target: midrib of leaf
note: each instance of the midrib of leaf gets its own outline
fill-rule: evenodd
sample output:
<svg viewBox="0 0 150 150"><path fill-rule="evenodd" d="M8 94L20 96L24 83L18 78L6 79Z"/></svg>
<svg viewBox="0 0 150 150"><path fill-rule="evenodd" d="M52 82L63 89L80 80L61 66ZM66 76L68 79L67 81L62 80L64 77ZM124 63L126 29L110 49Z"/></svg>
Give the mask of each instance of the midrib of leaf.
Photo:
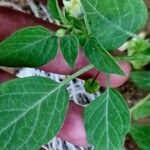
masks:
<svg viewBox="0 0 150 150"><path fill-rule="evenodd" d="M124 128L123 123L122 117L121 116L119 112L118 111L118 110L113 101L112 102L112 103L116 110L120 118L122 124L121 125L122 129ZM118 98L118 96L117 98L115 94L114 96L114 93L111 94L115 97L116 97L117 100ZM120 102L119 100L118 102ZM122 131L123 131L124 130L122 130Z"/></svg>
<svg viewBox="0 0 150 150"><path fill-rule="evenodd" d="M92 137L97 128L101 123L101 122L103 119L104 117L105 119L105 123L106 127L101 136L99 139L100 142L101 140L101 139L106 131L106 139L107 145L106 143L107 147L107 150L108 150L110 149L109 144L110 142L111 144L114 148L115 148L110 138L108 137L110 137L109 133L109 129L110 127L108 126L111 126L114 131L115 132L116 132L116 135L119 135L118 134L114 128L110 122L109 124L109 116L108 112L109 108L109 101L111 98L109 94L109 87L106 92L107 92L107 94L106 98L104 98L103 102L102 101L101 105L98 106L90 117L89 121L90 121L95 112L101 107L102 104L103 106L103 103L106 103L105 106L105 112L104 114L99 121L97 125L93 131L93 134L91 135ZM116 107L112 101L111 101L114 107L116 108L117 112L118 112L117 108ZM118 141L120 141L119 136L118 138L117 136L117 138L119 139ZM123 123L122 120L121 118L121 122ZM119 114L120 118L122 117L120 116ZM122 127L123 129L123 126Z"/></svg>
<svg viewBox="0 0 150 150"><path fill-rule="evenodd" d="M110 24L115 28L119 30L127 35L134 37L139 38L138 36L133 33L128 31L113 23L107 19L104 15L97 11L96 7L94 7L89 1L85 1L94 9L95 13L95 14L99 14L99 15L102 19L106 21ZM90 28L88 24L88 29L90 32ZM89 14L91 13L86 13ZM86 22L87 24L87 21Z"/></svg>
<svg viewBox="0 0 150 150"><path fill-rule="evenodd" d="M112 128L116 133L116 135L118 135L116 131L112 125L113 124L109 123L108 119L109 121L109 116L108 112L109 108L109 102L111 99L110 95L109 94L109 90L111 89L107 88L107 96L104 101L106 100L106 105L105 114L106 118L105 116L106 122L106 126L107 140L107 150L109 150L110 146L109 148L109 141L114 148L115 148L110 138L108 137L110 137L109 133L109 129L110 127L109 126L113 127ZM121 117L119 112L118 111L118 110L114 104L113 101L111 101L113 105L114 108L116 108L116 110L121 120L122 124L121 125L123 130L124 127L122 125L123 124L122 117ZM113 94L115 93L112 93L116 98L117 99L116 95Z"/></svg>
<svg viewBox="0 0 150 150"><path fill-rule="evenodd" d="M107 139L106 139L108 144L107 145L107 150L109 150L109 124L108 126L109 122L108 119L108 115L109 105L108 107L109 102L108 104L109 98L109 87L107 90L106 104L105 112L106 116L105 119L106 123L106 127Z"/></svg>
<svg viewBox="0 0 150 150"><path fill-rule="evenodd" d="M2 58L6 57L13 54L17 53L23 50L27 50L26 49L31 47L32 46L36 45L38 43L43 41L47 41L50 36L51 38L51 35L47 36L44 36L47 38L39 40L33 43L27 44L27 46L25 46L21 48L20 48L17 50L11 52L11 54L9 51L9 54L3 56L1 55ZM2 42L1 44L3 44ZM9 43L9 45L10 45L10 44ZM12 43L12 45L13 45L13 44Z"/></svg>
<svg viewBox="0 0 150 150"><path fill-rule="evenodd" d="M100 99L97 99L97 102L94 102L93 105L95 106L91 107L89 106L86 110L87 114L86 123L86 129L88 133L88 140L90 144L94 144L95 148L99 149L100 148L101 148L102 141L104 142L103 149L111 150L112 149L116 150L116 149L120 150L122 146L123 148L123 141L125 140L125 136L129 130L129 126L126 121L129 123L129 112L126 111L127 106L124 102L122 98L118 95L120 97L117 97L117 94L119 94L116 90L112 90L109 86L106 91L101 95ZM98 122L94 121L94 130L91 128L92 129L88 129L88 125L89 127L91 123L94 118L94 115L98 120ZM112 117L109 116L114 115L115 117L115 114L118 116L114 118L120 123L118 125L114 122ZM99 133L97 133L98 129L100 129L101 125L104 127L104 130L100 130L102 131ZM115 139L111 139L112 135L113 132L116 136ZM125 112L125 114L124 115L121 111ZM117 108L119 107L119 104L121 108ZM103 114L100 116L98 115ZM97 139L94 138L97 137ZM101 111L99 110L102 109ZM98 113L97 115L95 114ZM99 116L100 118L97 117ZM99 100L99 104L98 103ZM89 113L88 111L89 109Z"/></svg>

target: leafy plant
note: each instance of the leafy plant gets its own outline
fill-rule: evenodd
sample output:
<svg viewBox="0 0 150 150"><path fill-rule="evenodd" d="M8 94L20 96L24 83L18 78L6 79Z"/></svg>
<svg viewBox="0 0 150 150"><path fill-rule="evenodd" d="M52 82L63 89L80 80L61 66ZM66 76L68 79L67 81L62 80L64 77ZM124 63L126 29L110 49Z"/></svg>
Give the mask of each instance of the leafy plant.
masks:
<svg viewBox="0 0 150 150"><path fill-rule="evenodd" d="M20 150L21 149L36 150L42 145L46 143L54 137L58 132L63 124L68 106L68 94L66 90L66 86L71 80L96 67L98 70L108 74L108 86L105 92L100 95L96 100L87 106L84 113L84 120L87 133L87 139L89 143L94 145L96 149L107 150L120 150L123 146L126 134L129 132L131 123L129 109L125 101L117 90L111 89L109 83L109 76L111 73L120 75L124 75L124 73L113 56L109 53L121 45L130 37L139 37L134 33L140 30L145 24L147 20L147 10L145 5L142 0L134 0L130 1L126 0L91 0L77 0L78 4L75 8L73 3L65 3L65 9L60 8L57 0L48 0L48 7L51 15L60 25L60 29L55 32L50 31L41 26L29 27L18 31L9 37L0 44L0 66L17 67L38 67L45 64L54 59L57 53L58 45L58 39L59 37L61 51L67 63L74 69L79 47L84 47L84 52L91 64L83 68L72 75L67 77L64 81L59 84L51 80L40 77L33 77L21 79L17 79L4 83L0 85L0 149ZM141 146L141 148L145 150L147 146L148 142L143 143L137 138L138 134L137 132L138 126L132 126L130 133ZM145 110L146 115L136 113L135 108L131 112L135 118L135 119L141 117L149 115L145 107L145 103L139 107ZM119 57L120 60L142 59L140 54L137 56L129 56ZM142 81L139 80L143 74L137 79L138 75L132 74L133 81L140 85ZM149 51L144 51L144 56L150 57ZM140 130L148 131L145 127L140 127ZM142 83L142 87L150 88ZM75 13L77 8L78 13Z"/></svg>

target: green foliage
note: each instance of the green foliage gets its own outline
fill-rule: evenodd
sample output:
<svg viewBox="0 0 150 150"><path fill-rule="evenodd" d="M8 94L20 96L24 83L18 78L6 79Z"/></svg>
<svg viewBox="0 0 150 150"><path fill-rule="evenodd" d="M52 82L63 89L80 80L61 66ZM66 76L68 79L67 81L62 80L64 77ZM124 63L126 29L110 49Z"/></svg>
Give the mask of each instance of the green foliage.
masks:
<svg viewBox="0 0 150 150"><path fill-rule="evenodd" d="M130 133L132 137L141 149L142 150L149 150L150 148L150 126L138 125L133 125L131 128L131 129Z"/></svg>
<svg viewBox="0 0 150 150"><path fill-rule="evenodd" d="M84 47L85 43L87 39L87 35L83 34L84 35L78 34L76 36L78 40L81 47Z"/></svg>
<svg viewBox="0 0 150 150"><path fill-rule="evenodd" d="M81 32L84 31L86 31L85 25L83 20L81 19L75 18L71 16L67 13L66 12L66 17L69 23L69 25L73 27ZM80 33L80 34L81 34L82 33Z"/></svg>
<svg viewBox="0 0 150 150"><path fill-rule="evenodd" d="M134 83L140 88L146 90L150 90L150 71L145 72L147 71L136 71L131 73L131 78Z"/></svg>
<svg viewBox="0 0 150 150"><path fill-rule="evenodd" d="M125 136L128 132L130 128L130 116L129 111L127 105L125 101L117 91L112 89L108 88L105 93L104 93L98 97L98 98L85 108L84 117L85 126L87 133L87 138L89 143L94 145L97 150L118 150L122 149L124 142Z"/></svg>
<svg viewBox="0 0 150 150"><path fill-rule="evenodd" d="M141 0L131 0L133 1L125 0L114 0L116 1L108 0L81 0L83 7L85 18L86 23L89 31L101 44L104 48L108 50L112 50L117 48L123 44L129 37L133 35L133 33L141 29L145 24L147 20L147 10L143 1Z"/></svg>
<svg viewBox="0 0 150 150"><path fill-rule="evenodd" d="M138 60L132 60L131 62L134 68L137 69L141 69L141 68L149 63L150 63L150 44L148 41L142 40L135 40L137 41L132 41L129 43L128 52L128 56L134 56L132 57L141 56L144 54L145 54L149 56L147 57L148 56L143 56L143 60L142 58ZM148 54L146 54L146 51L149 52Z"/></svg>
<svg viewBox="0 0 150 150"><path fill-rule="evenodd" d="M123 75L125 74L123 72L117 63L114 59L100 43L98 43L96 39L92 37L90 38L89 38L85 44L84 49L86 55L89 60L95 67L101 71L108 73L113 73Z"/></svg>
<svg viewBox="0 0 150 150"><path fill-rule="evenodd" d="M65 88L60 86L59 84L52 80L40 77L29 77L31 78L16 79L0 85L0 149L6 150L25 150L23 149L32 150L37 150L41 146L46 143L56 135L61 127L67 110L68 104L68 94Z"/></svg>
<svg viewBox="0 0 150 150"><path fill-rule="evenodd" d="M38 26L36 27L31 27L20 30L13 34L5 40L0 44L0 66L17 67L37 67L43 65L47 63L55 57L58 49L57 37L54 36L54 33L53 33L42 27Z"/></svg>
<svg viewBox="0 0 150 150"><path fill-rule="evenodd" d="M76 37L72 35L65 35L65 36L61 38L60 46L61 48L62 53L67 63L68 63L73 69L74 67L78 53L79 47L78 41Z"/></svg>
<svg viewBox="0 0 150 150"><path fill-rule="evenodd" d="M48 0L48 8L50 12L50 14L53 18L63 22L65 23L66 21L65 17L64 17L62 12L58 4L58 0Z"/></svg>
<svg viewBox="0 0 150 150"><path fill-rule="evenodd" d="M131 36L137 38L134 32L138 31L145 25L147 18L147 10L142 0L134 0L130 1L124 0L118 0L114 1L110 0L81 0L82 6L80 0L64 1L65 6L65 10L60 8L57 0L48 0L48 8L52 17L61 25L61 29L54 33L40 26L26 28L16 32L0 44L0 66L17 67L38 67L45 64L54 59L57 53L58 45L57 41L60 41L60 45L61 51L67 63L74 69L80 45L84 47L84 51L88 59L92 63L67 78L59 84L49 79L38 77L33 77L21 79L16 79L0 85L0 149L9 150L23 149L32 150L37 150L42 145L46 143L56 135L60 129L64 120L68 105L68 94L65 87L71 80L94 68L94 66L99 70L108 74L112 73L121 75L125 75L118 64L108 51L118 48L122 44ZM120 150L123 146L125 136L128 132L130 127L130 116L128 108L124 100L117 91L107 87L107 90L103 93L94 101L85 108L84 119L87 135L88 142L94 145L97 150ZM135 68L140 68L150 62L150 47L148 42L139 40L130 44L128 56L119 57L115 59L122 60L126 60L132 63ZM149 146L149 127L145 126L132 126L131 131L132 136L143 150L148 150ZM150 72L133 72L131 78L139 88L150 90ZM145 100L131 109L134 119L137 119L149 116L149 101ZM88 92L96 92L99 88L98 82L91 79L85 83L85 87ZM146 141L144 136L146 136Z"/></svg>
<svg viewBox="0 0 150 150"><path fill-rule="evenodd" d="M84 86L85 90L90 93L95 93L99 90L100 86L98 81L93 78L89 78L91 79L86 80Z"/></svg>

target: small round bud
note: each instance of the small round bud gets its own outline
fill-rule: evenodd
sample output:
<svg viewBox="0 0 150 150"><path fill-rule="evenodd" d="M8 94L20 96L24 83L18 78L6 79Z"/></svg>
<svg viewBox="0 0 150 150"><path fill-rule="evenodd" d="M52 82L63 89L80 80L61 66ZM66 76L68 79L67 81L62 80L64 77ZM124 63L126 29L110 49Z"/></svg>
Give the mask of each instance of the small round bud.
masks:
<svg viewBox="0 0 150 150"><path fill-rule="evenodd" d="M98 81L97 80L93 80L95 79L93 78L86 80L84 86L85 90L89 93L95 93L99 90L100 86Z"/></svg>
<svg viewBox="0 0 150 150"><path fill-rule="evenodd" d="M59 37L63 37L64 36L66 31L63 29L59 29L58 31L57 29L56 36Z"/></svg>

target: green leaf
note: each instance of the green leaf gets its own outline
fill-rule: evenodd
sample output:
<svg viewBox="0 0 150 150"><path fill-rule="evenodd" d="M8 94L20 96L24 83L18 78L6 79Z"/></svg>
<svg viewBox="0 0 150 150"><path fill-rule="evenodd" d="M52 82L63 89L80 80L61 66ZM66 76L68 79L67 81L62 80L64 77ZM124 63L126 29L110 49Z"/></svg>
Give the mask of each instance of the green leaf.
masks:
<svg viewBox="0 0 150 150"><path fill-rule="evenodd" d="M131 109L133 114L133 117L136 121L137 120L144 117L150 117L150 94L148 95L144 98L144 99L139 101L139 103L138 103Z"/></svg>
<svg viewBox="0 0 150 150"><path fill-rule="evenodd" d="M63 56L68 64L73 68L74 68L74 67L78 53L79 46L78 41L75 36L71 35L65 35L65 36L61 38L61 40L60 45Z"/></svg>
<svg viewBox="0 0 150 150"><path fill-rule="evenodd" d="M50 12L50 15L53 15L51 16L60 21L65 21L65 17L64 17L60 8L58 4L58 0L48 0L48 8Z"/></svg>
<svg viewBox="0 0 150 150"><path fill-rule="evenodd" d="M133 1L127 0L114 0L116 1L108 0L81 0L82 2L84 12L85 16L85 20L89 31L107 50L112 50L117 48L123 44L130 36L134 36L133 33L140 30L145 24L147 20L148 16L147 9L143 1L141 0L131 0Z"/></svg>
<svg viewBox="0 0 150 150"><path fill-rule="evenodd" d="M5 40L0 44L0 64L1 66L16 67L37 67L43 65L47 63L51 60L56 56L58 46L57 41L57 37L53 36L53 35L51 32L44 28L39 26L35 27L31 27L23 29L19 31L18 31Z"/></svg>
<svg viewBox="0 0 150 150"><path fill-rule="evenodd" d="M85 126L87 133L87 138L89 143L94 145L97 150L118 150L122 149L124 142L125 136L128 132L130 128L130 116L129 112L128 107L121 95L115 90L111 89L108 88L106 92L105 92L101 95L94 101L85 108L84 117Z"/></svg>
<svg viewBox="0 0 150 150"><path fill-rule="evenodd" d="M80 19L70 16L70 14L66 12L66 18L68 21L70 26L72 26L76 29L80 31L82 31L86 32L85 24L83 19ZM80 34L81 34L81 33L80 32Z"/></svg>
<svg viewBox="0 0 150 150"><path fill-rule="evenodd" d="M131 128L131 129L130 133L132 137L138 145L139 146L141 150L149 150L150 148L150 126L138 125L133 125Z"/></svg>
<svg viewBox="0 0 150 150"><path fill-rule="evenodd" d="M68 105L68 95L66 89L54 81L46 78L38 77L29 77L31 78L16 79L0 85L0 149L3 150L36 150L40 148L44 144L48 143L48 141L52 139L58 132L62 125L65 117Z"/></svg>
<svg viewBox="0 0 150 150"><path fill-rule="evenodd" d="M136 71L131 73L131 78L134 83L140 88L146 90L150 90L150 71L145 72L147 71Z"/></svg>
<svg viewBox="0 0 150 150"><path fill-rule="evenodd" d="M84 49L86 55L89 60L97 69L106 73L113 73L123 75L125 74L123 72L117 63L114 59L101 44L97 42L97 40L91 37L91 38L88 39L85 44Z"/></svg>
<svg viewBox="0 0 150 150"><path fill-rule="evenodd" d="M80 45L80 47L84 47L85 43L87 39L87 35L86 34L82 34L78 33L80 34L76 34L76 36Z"/></svg>

